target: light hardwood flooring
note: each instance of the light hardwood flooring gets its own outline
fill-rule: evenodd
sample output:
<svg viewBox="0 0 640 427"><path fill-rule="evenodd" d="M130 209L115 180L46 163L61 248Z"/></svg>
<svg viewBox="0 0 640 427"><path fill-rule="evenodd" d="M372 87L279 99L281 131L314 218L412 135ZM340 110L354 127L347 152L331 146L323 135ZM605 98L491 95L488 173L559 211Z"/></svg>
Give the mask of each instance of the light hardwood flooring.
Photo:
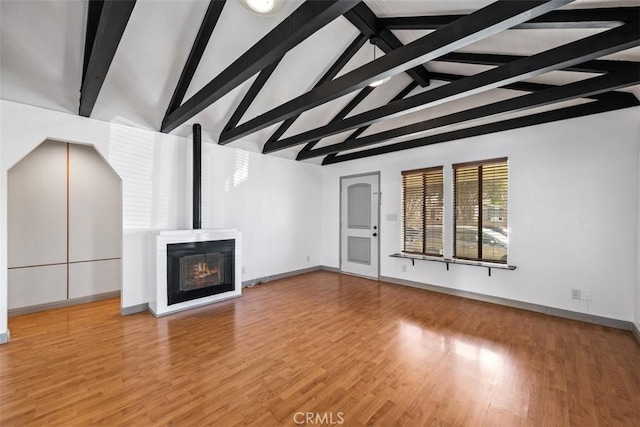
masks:
<svg viewBox="0 0 640 427"><path fill-rule="evenodd" d="M13 341L0 347L0 426L88 425L129 426L173 425L177 426L232 425L280 426L309 421L348 425L557 426L640 425L640 346L628 332L375 281L325 272L315 272L246 289L241 298L157 319L146 312L121 318L118 300L109 300L8 319Z"/></svg>

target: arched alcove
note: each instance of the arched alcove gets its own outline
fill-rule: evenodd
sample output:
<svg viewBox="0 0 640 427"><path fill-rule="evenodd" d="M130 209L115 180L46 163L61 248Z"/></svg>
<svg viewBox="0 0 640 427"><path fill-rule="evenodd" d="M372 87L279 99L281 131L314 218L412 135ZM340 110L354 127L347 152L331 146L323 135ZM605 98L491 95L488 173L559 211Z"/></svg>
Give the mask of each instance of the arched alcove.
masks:
<svg viewBox="0 0 640 427"><path fill-rule="evenodd" d="M120 292L122 283L122 183L120 178L93 146L52 140L46 140L10 169L7 174L8 272L8 300L9 316L117 296Z"/></svg>

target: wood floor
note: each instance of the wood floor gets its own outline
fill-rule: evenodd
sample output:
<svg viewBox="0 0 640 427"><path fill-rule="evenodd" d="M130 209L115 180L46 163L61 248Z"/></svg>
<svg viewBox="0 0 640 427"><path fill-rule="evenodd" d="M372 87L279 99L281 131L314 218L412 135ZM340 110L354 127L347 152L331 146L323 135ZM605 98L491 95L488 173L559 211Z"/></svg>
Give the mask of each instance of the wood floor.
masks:
<svg viewBox="0 0 640 427"><path fill-rule="evenodd" d="M324 272L316 272L246 289L242 298L158 319L145 312L121 318L117 299L8 319L13 341L0 347L0 426L55 425L199 426L328 424L349 426L368 425L553 426L640 425L640 345L627 332L395 285Z"/></svg>

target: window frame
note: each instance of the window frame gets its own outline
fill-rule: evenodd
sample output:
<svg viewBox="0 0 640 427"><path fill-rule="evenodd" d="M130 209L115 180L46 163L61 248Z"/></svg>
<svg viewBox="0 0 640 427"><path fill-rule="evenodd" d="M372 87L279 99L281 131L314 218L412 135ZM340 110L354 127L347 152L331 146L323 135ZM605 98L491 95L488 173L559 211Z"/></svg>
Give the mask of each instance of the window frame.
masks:
<svg viewBox="0 0 640 427"><path fill-rule="evenodd" d="M483 249L484 233L483 228L485 228L483 212L483 182L482 167L489 165L495 165L505 163L507 170L507 207L508 205L509 162L507 157L452 164L453 180L453 258L456 259L483 262L487 262L503 264L507 265L509 245L507 243L505 259L501 260L488 259L483 256ZM473 258L461 256L458 256L457 240L458 204L457 205L458 195L458 181L457 169L471 168L478 167L477 212L477 257ZM506 222L508 225L508 206L507 209L507 218Z"/></svg>
<svg viewBox="0 0 640 427"><path fill-rule="evenodd" d="M435 166L431 167L402 171L401 173L402 189L401 188L402 205L401 232L402 248L402 252L408 254L413 254L443 258L445 245L444 220L444 200L445 196L444 175L444 166ZM422 205L421 209L422 215L422 222L421 226L422 236L422 250L419 252L407 250L407 217L406 219L407 209L406 185L405 177L411 175L422 175ZM441 188L440 195L441 200L440 215L441 239L441 246L439 249L439 253L427 252L427 203L425 193L427 186L426 178L428 174L433 174L435 171L440 173Z"/></svg>

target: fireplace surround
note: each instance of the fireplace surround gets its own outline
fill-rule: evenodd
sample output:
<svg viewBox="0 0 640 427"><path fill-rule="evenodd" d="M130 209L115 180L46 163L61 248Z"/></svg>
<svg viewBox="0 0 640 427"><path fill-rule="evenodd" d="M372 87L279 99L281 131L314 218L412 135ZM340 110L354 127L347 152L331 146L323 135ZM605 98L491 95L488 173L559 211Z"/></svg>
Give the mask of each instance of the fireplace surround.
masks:
<svg viewBox="0 0 640 427"><path fill-rule="evenodd" d="M235 240L231 239L211 241L167 244L167 297L169 305L230 291L234 290Z"/></svg>
<svg viewBox="0 0 640 427"><path fill-rule="evenodd" d="M150 284L150 296L149 309L156 317L236 297L241 296L240 268L241 264L241 233L235 229L196 229L186 230L161 231L153 235L155 273Z"/></svg>

